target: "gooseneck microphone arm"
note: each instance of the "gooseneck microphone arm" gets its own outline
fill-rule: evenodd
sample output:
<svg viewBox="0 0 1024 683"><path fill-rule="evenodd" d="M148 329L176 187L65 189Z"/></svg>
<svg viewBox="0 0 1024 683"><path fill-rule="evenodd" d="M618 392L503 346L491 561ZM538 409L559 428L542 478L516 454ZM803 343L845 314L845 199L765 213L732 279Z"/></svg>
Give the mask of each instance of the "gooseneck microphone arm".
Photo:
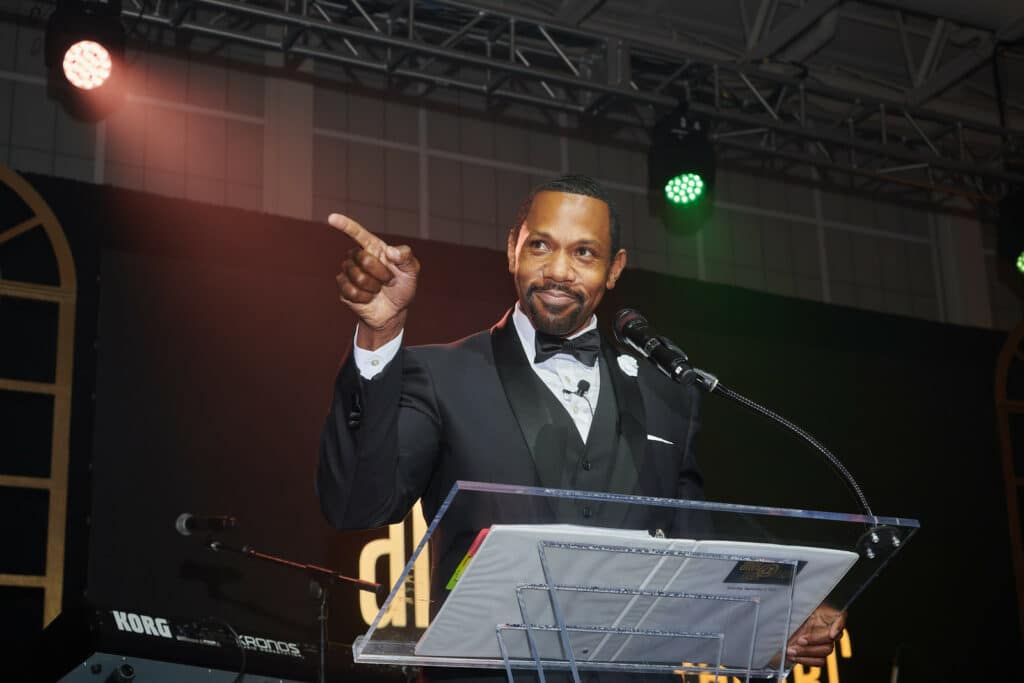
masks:
<svg viewBox="0 0 1024 683"><path fill-rule="evenodd" d="M714 388L708 389L709 393L718 393L742 405L750 410L771 420L791 431L823 455L840 475L856 497L865 515L877 523L877 519L872 510L861 488L852 475L837 457L814 437L800 427L771 410L740 394L720 382L716 382Z"/></svg>
<svg viewBox="0 0 1024 683"><path fill-rule="evenodd" d="M657 334L644 317L636 310L627 308L619 311L616 316L614 326L616 339L649 360L671 379L681 384L694 384L710 393L716 393L736 402L750 410L777 423L799 437L823 455L852 491L864 513L877 525L877 520L861 488L849 471L835 455L809 433L780 415L724 385L712 374L692 366L686 354L668 339Z"/></svg>

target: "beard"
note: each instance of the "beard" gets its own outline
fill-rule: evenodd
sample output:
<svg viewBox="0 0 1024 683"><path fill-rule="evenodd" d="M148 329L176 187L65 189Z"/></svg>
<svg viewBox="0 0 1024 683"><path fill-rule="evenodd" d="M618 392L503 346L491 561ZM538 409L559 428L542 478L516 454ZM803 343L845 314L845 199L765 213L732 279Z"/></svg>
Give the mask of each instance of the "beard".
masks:
<svg viewBox="0 0 1024 683"><path fill-rule="evenodd" d="M565 287L557 285L531 285L527 289L522 301L526 312L536 330L554 336L564 337L570 334L584 323L584 300L583 296ZM550 312L544 304L537 301L536 294L552 290L564 293L575 299L575 303L568 303L563 306L559 306L554 312Z"/></svg>

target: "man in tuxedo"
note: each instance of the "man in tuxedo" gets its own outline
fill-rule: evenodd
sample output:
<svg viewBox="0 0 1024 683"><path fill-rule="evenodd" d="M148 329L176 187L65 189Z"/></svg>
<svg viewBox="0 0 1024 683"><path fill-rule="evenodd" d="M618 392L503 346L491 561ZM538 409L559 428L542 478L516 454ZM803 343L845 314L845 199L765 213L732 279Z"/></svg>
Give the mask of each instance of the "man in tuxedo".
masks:
<svg viewBox="0 0 1024 683"><path fill-rule="evenodd" d="M337 376L331 410L322 435L317 482L322 508L329 521L338 528L370 528L401 520L418 498L430 520L457 479L701 500L702 484L692 445L698 428L698 390L671 382L655 369L619 354L597 333L595 311L606 290L614 288L626 265L627 253L620 247L618 218L602 186L586 176L566 176L541 184L526 199L508 236L507 259L519 300L494 327L449 345L402 348L402 334L421 266L409 247L388 245L350 218L332 213L328 222L357 242L337 277L339 297L358 317L353 349ZM702 519L684 514L657 519L585 502L560 503L555 515L560 522L662 530L671 535L700 535ZM449 577L478 529L494 519L494 511L465 506L446 512L440 537L432 549L434 579ZM820 666L842 630L842 617L834 613L811 618L792 640L787 654L796 662ZM530 517L531 510L516 510L519 520Z"/></svg>

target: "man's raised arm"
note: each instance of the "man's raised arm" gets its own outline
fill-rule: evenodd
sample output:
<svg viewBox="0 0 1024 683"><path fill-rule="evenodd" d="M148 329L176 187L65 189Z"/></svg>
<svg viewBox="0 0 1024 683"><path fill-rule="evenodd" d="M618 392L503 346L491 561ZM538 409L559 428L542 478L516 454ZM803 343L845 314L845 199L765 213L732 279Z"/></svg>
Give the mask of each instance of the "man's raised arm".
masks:
<svg viewBox="0 0 1024 683"><path fill-rule="evenodd" d="M419 263L408 246L390 246L351 218L332 213L328 219L330 226L349 236L356 244L342 264L336 279L339 299L358 316L354 353L344 362L336 380L331 408L321 437L319 462L316 482L322 509L328 520L337 528L362 528L382 525L404 515L408 496L398 495L396 483L405 477L399 470L398 414L402 387L402 365L395 358L399 353L408 308L415 294ZM407 428L416 428L419 422L414 415L408 422Z"/></svg>

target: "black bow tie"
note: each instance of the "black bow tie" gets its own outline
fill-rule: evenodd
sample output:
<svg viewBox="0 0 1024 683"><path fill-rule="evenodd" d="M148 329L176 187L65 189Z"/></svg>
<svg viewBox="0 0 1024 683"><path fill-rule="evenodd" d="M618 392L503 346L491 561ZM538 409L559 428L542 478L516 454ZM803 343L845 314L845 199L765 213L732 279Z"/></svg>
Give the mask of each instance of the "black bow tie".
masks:
<svg viewBox="0 0 1024 683"><path fill-rule="evenodd" d="M572 339L567 339L537 331L535 337L535 348L536 352L534 363L541 363L560 353L569 354L585 365L593 367L596 363L600 348L599 333L594 329Z"/></svg>

